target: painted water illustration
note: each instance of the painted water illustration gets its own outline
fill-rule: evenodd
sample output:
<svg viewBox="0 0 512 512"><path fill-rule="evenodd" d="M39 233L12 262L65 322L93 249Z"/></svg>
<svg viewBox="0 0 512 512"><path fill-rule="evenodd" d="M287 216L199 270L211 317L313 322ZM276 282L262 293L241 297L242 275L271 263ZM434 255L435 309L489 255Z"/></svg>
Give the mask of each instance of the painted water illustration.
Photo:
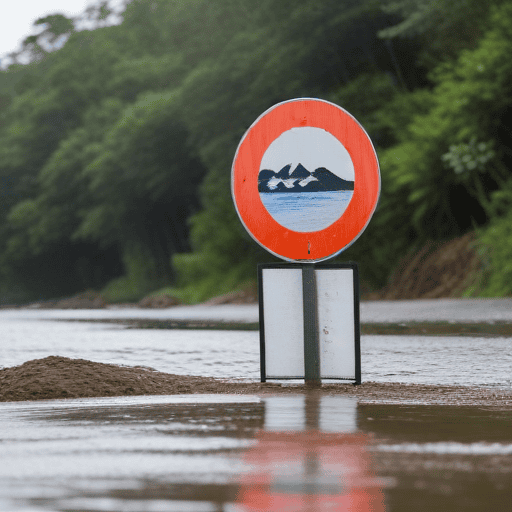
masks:
<svg viewBox="0 0 512 512"><path fill-rule="evenodd" d="M353 195L353 191L335 191L331 192L308 193L306 200L300 193L264 193L259 194L266 209L279 224L289 229L299 232L311 232L318 231L327 227L339 219L345 210Z"/></svg>
<svg viewBox="0 0 512 512"><path fill-rule="evenodd" d="M324 229L336 221L342 216L352 197L354 188L354 167L348 152L338 139L323 129L311 127L301 127L286 131L270 144L262 159L258 176L258 191L262 202L269 213L280 225L298 232L312 232Z"/></svg>

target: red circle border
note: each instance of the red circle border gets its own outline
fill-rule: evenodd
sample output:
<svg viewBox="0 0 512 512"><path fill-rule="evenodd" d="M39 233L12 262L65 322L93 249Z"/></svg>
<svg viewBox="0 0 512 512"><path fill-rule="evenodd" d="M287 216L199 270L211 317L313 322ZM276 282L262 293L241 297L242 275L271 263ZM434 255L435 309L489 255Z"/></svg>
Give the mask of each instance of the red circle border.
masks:
<svg viewBox="0 0 512 512"><path fill-rule="evenodd" d="M232 192L234 203L241 221L248 232L256 241L274 255L289 261L320 261L336 256L354 242L366 228L376 208L380 192L380 174L377 156L372 143L366 132L351 114L335 104L319 99L299 98L274 105L257 119L245 134L238 147L232 166ZM258 176L261 160L268 146L282 133L292 128L308 126L324 129L338 139L348 152L354 165L355 177L353 196L343 215L331 225L322 230L313 232L298 232L288 229L276 222L263 205L258 192Z"/></svg>

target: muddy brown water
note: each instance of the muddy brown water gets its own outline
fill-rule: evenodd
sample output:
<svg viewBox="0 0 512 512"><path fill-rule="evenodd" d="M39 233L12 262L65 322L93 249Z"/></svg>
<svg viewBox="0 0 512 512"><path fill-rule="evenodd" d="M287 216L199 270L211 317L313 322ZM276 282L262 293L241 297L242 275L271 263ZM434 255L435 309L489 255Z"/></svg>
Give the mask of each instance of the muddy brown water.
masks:
<svg viewBox="0 0 512 512"><path fill-rule="evenodd" d="M330 510L407 511L506 510L512 499L512 410L495 408L365 403L354 397L330 396L314 392L285 395L183 395L154 397L127 397L8 403L0 404L0 510L51 511L208 511L287 510Z"/></svg>
<svg viewBox="0 0 512 512"><path fill-rule="evenodd" d="M123 512L289 510L438 511L507 510L512 500L512 428L510 338L505 336L483 337L396 335L362 337L364 385L358 390L349 384L327 387L318 393L288 386L284 392L270 386L245 393L97 398L0 403L0 511L119 511ZM111 363L150 366L170 373L234 378L258 375L257 332L124 329L123 325L74 323L9 316L2 324L1 364L8 367L51 354Z"/></svg>

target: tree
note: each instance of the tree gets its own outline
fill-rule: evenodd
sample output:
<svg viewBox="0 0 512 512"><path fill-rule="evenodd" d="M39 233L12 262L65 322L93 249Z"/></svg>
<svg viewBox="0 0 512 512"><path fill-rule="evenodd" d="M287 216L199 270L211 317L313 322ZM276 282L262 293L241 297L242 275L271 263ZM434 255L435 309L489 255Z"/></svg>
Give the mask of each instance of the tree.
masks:
<svg viewBox="0 0 512 512"><path fill-rule="evenodd" d="M382 7L385 12L399 16L400 21L380 31L379 35L386 39L419 37L422 42L423 50L422 60L430 68L434 67L440 62L447 62L456 58L462 50L474 47L486 29L490 28L488 23L490 8L502 4L504 0L492 0L485 2L478 0L386 0L382 3Z"/></svg>

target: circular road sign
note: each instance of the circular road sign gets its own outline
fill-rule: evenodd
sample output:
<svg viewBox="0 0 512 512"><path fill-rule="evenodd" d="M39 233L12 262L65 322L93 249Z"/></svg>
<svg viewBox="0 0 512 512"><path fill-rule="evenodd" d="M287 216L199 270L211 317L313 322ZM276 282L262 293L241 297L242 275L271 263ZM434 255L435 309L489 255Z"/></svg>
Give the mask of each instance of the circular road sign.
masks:
<svg viewBox="0 0 512 512"><path fill-rule="evenodd" d="M299 98L280 103L267 110L253 123L243 137L237 149L232 168L232 193L235 206L242 223L251 236L269 252L287 261L319 262L334 257L353 243L366 228L375 210L380 192L380 172L376 153L368 135L351 114L335 104L319 99Z"/></svg>

